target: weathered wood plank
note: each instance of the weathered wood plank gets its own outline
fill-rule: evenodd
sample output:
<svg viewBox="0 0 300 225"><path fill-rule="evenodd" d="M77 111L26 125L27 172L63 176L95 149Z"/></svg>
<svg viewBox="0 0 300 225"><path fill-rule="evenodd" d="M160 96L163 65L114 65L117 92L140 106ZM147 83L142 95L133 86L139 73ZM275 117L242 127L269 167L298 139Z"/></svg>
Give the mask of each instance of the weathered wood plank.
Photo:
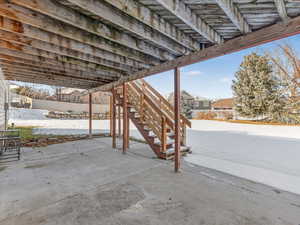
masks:
<svg viewBox="0 0 300 225"><path fill-rule="evenodd" d="M249 25L242 15L239 10L234 4L232 0L216 0L217 4L222 8L225 13L230 19L237 27L242 33L247 33L251 32L251 29Z"/></svg>
<svg viewBox="0 0 300 225"><path fill-rule="evenodd" d="M126 0L126 2L122 0L121 1L115 0L103 0L106 2L122 11L128 15L132 17L150 27L156 30L184 46L193 50L199 50L200 44L189 36L179 29L174 25L158 15L158 14L152 11L137 1L133 0Z"/></svg>
<svg viewBox="0 0 300 225"><path fill-rule="evenodd" d="M167 0L156 0L154 1L160 4L163 8L167 10L180 20L190 27L190 28L204 37L208 40L214 43L221 43L223 42L223 38L211 27L203 20L197 15L186 5L181 1Z"/></svg>
<svg viewBox="0 0 300 225"><path fill-rule="evenodd" d="M98 71L102 71L103 74L107 74L107 76L114 76L119 77L122 75L120 71L97 64L91 62L79 60L75 58L63 55L58 55L54 53L26 46L23 46L9 41L1 40L0 38L0 48L5 48L14 51L22 52L26 54L34 55L35 56L48 58L53 60L58 61L65 63L68 63L80 66L84 68L90 68Z"/></svg>
<svg viewBox="0 0 300 225"><path fill-rule="evenodd" d="M274 0L275 4L279 14L280 18L285 22L287 22L289 19L289 17L286 10L285 1L283 0Z"/></svg>
<svg viewBox="0 0 300 225"><path fill-rule="evenodd" d="M1 16L0 19L1 19L0 28L1 30L16 34L15 40L17 36L20 42L24 44L30 44L34 40L45 42L57 46L70 49L76 51L87 54L104 59L119 64L126 67L139 69L144 68L149 68L151 62L146 62L144 63L140 62L142 58L138 61L124 56L107 51L89 44L84 43L77 40L72 39L50 32L25 24L20 23L15 20L12 20ZM23 28L21 29L16 29L16 25Z"/></svg>
<svg viewBox="0 0 300 225"><path fill-rule="evenodd" d="M80 74L72 73L65 71L61 71L53 69L48 68L34 67L17 63L15 61L12 65L12 63L8 63L4 61L1 60L0 63L1 68L5 68L9 69L22 71L25 72L33 72L49 74L49 76L54 75L58 75L71 77L75 77L79 79L91 81L106 83L108 83L116 80L117 79L109 78L105 78L93 76L83 76Z"/></svg>
<svg viewBox="0 0 300 225"><path fill-rule="evenodd" d="M68 6L72 6L73 5L81 9L80 11L85 14L89 16L93 16L93 18L97 18L102 21L106 21L118 29L124 30L132 35L144 40L150 43L175 55L181 55L186 54L190 52L190 50L198 50L196 49L192 49L183 45L154 29L150 29L144 24L137 20L124 15L124 14L117 11L115 7L109 6L105 1L83 0L57 0L62 3L67 2ZM126 6L130 3L126 2Z"/></svg>
<svg viewBox="0 0 300 225"><path fill-rule="evenodd" d="M102 73L102 71L94 70L90 68L83 68L78 66L78 65L66 63L61 62L40 56L36 56L28 54L26 54L22 52L14 51L9 49L3 48L0 47L0 58L11 62L18 62L23 63L28 65L39 66L49 68L49 67L56 68L62 70L68 71L71 73L80 74L84 77L107 77L107 74ZM120 76L118 76L114 78L116 79Z"/></svg>
<svg viewBox="0 0 300 225"><path fill-rule="evenodd" d="M47 24L52 23L53 27L59 25L59 21L64 23L60 25L63 29L63 31L70 29L64 25L69 24L72 30L78 28L89 33L89 35L94 34L97 38L101 37L109 41L134 50L144 54L151 58L152 57L162 60L167 60L175 57L168 52L158 48L142 40L133 37L120 30L110 27L101 22L81 14L70 8L66 7L51 0L30 1L22 0L11 0L9 1L15 4L1 4L1 9L7 11L11 14L2 16L7 16L14 15L16 20L21 18L21 22L44 29L47 27ZM55 21L51 21L51 17Z"/></svg>

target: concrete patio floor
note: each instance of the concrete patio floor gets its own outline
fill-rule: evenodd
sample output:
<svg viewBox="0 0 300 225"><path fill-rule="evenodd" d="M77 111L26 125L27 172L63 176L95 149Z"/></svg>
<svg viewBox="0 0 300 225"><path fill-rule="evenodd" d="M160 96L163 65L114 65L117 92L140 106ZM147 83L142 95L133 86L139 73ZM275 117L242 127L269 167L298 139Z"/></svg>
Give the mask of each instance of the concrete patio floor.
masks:
<svg viewBox="0 0 300 225"><path fill-rule="evenodd" d="M260 225L276 224L296 225L300 224L300 196L212 170L183 162L183 171L179 174L173 173L173 162L158 160L147 145L132 142L129 152L124 156L120 150L111 149L111 138L98 138L96 139L72 142L34 149L24 148L21 161L7 165L0 165L0 225L7 225L61 225L178 225Z"/></svg>

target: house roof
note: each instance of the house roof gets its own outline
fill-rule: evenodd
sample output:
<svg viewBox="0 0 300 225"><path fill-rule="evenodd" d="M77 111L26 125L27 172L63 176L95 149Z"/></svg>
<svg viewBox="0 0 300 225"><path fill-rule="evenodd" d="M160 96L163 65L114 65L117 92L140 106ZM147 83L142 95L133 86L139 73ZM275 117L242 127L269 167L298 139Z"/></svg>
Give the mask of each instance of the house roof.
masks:
<svg viewBox="0 0 300 225"><path fill-rule="evenodd" d="M224 99L220 99L216 101L213 104L212 102L212 106L215 110L217 108L228 109L232 109L233 107L233 98L228 98Z"/></svg>

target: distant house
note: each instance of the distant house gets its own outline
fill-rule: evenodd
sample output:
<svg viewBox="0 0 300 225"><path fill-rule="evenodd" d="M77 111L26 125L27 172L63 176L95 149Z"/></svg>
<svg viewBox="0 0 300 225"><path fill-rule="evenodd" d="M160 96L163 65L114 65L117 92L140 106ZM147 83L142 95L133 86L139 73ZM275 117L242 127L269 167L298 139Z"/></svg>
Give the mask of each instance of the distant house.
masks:
<svg viewBox="0 0 300 225"><path fill-rule="evenodd" d="M199 96L195 97L193 104L193 109L196 110L207 110L211 109L211 100L201 97L197 97Z"/></svg>
<svg viewBox="0 0 300 225"><path fill-rule="evenodd" d="M225 99L220 99L212 103L212 109L215 110L233 110L234 103L234 99L232 98L227 98Z"/></svg>
<svg viewBox="0 0 300 225"><path fill-rule="evenodd" d="M188 108L192 110L206 110L211 109L211 101L208 99L201 97L196 96L196 97L193 96L186 91L182 89L181 94L181 101L182 107L184 107ZM167 98L169 102L173 105L174 101L174 93L171 93Z"/></svg>
<svg viewBox="0 0 300 225"><path fill-rule="evenodd" d="M71 88L60 88L56 90L56 92L57 100L60 101L68 102L79 103L81 102L81 97L83 90L79 89Z"/></svg>
<svg viewBox="0 0 300 225"><path fill-rule="evenodd" d="M56 97L58 101L70 102L75 103L85 103L85 104L89 103L89 94L83 95L84 91L85 90L80 89L70 88L58 88L56 91ZM109 104L109 94L105 92L96 92L92 94L92 102L95 104Z"/></svg>
<svg viewBox="0 0 300 225"><path fill-rule="evenodd" d="M12 107L19 108L32 108L32 98L26 96L20 95L13 93L12 93L10 97L10 101L11 101L10 103Z"/></svg>
<svg viewBox="0 0 300 225"><path fill-rule="evenodd" d="M96 92L92 94L92 102L98 104L109 104L109 94L106 92ZM90 102L89 101L89 95L85 95L80 97L81 101L81 102L86 103Z"/></svg>

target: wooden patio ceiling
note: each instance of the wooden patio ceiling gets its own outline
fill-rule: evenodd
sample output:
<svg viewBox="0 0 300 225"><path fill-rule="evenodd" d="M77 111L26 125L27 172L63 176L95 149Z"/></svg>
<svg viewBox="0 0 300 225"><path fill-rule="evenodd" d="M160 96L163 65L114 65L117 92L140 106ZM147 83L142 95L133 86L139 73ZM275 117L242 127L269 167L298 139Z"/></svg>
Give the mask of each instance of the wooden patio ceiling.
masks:
<svg viewBox="0 0 300 225"><path fill-rule="evenodd" d="M169 70L177 66L182 66L249 47L269 41L296 34L300 32L300 1L294 0L0 0L0 65L6 79L88 89L92 92L99 90L106 90L114 86L130 80Z"/></svg>

